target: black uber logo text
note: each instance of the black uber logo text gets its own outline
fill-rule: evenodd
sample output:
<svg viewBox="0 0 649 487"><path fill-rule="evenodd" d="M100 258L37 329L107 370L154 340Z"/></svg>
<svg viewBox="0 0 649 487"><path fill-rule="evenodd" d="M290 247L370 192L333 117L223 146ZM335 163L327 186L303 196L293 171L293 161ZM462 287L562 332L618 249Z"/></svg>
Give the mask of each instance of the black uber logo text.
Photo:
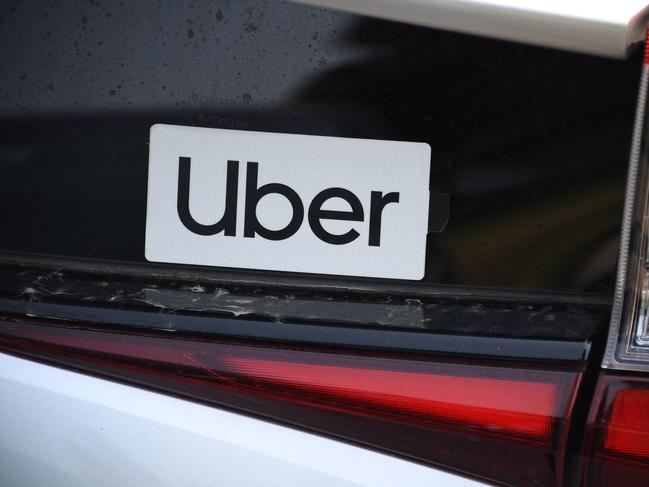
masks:
<svg viewBox="0 0 649 487"><path fill-rule="evenodd" d="M269 240L284 240L295 234L303 223L305 210L302 200L296 191L288 185L277 183L271 183L258 187L258 179L259 163L248 161L247 166L245 193L245 214L243 236L247 238L253 238L257 235ZM179 167L177 205L178 216L185 227L195 234L209 236L223 232L226 237L236 237L237 204L238 198L239 161L228 159L226 178L225 207L222 217L214 224L206 225L199 223L192 217L189 207L191 157L179 157ZM337 220L355 222L362 222L365 218L365 211L358 197L351 191L337 186L320 191L309 204L307 215L310 228L319 239L329 244L340 245L352 242L360 236L359 232L352 228L341 234L332 234L322 226L321 220ZM258 220L256 211L259 201L265 196L273 193L283 196L292 206L292 215L288 224L282 229L272 230L265 227ZM371 191L371 200L369 214L369 225L368 246L380 246L382 215L383 210L387 205L399 202L399 192L391 192L384 194L379 191ZM338 211L322 209L325 202L334 198L340 198L348 203L350 211Z"/></svg>

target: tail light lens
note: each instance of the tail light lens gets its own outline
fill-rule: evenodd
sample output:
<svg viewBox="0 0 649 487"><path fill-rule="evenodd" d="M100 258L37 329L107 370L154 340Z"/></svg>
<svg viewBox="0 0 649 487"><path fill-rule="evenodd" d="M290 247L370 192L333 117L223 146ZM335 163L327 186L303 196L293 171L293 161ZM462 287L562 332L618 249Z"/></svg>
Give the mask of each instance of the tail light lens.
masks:
<svg viewBox="0 0 649 487"><path fill-rule="evenodd" d="M649 42L646 42L637 103L627 181L616 286L606 349L602 363L603 368L644 372L649 371L649 153L647 149L647 111L649 107ZM621 375L601 374L599 379L589 414L583 451L582 486L615 486L632 487L649 485L649 379L626 377Z"/></svg>
<svg viewBox="0 0 649 487"><path fill-rule="evenodd" d="M645 115L649 107L649 42L646 42L638 96L627 179L625 202L622 226L617 279L607 345L602 365L606 368L626 370L649 371L649 178L649 154L647 148L647 119Z"/></svg>
<svg viewBox="0 0 649 487"><path fill-rule="evenodd" d="M94 329L0 322L0 348L202 401L239 410L366 445L504 485L527 486L557 485L561 482L566 438L576 390L581 376L578 370L543 370L489 363L446 361L441 358L399 356L347 349L333 350L280 347L271 344L208 340L204 338L117 333Z"/></svg>
<svg viewBox="0 0 649 487"><path fill-rule="evenodd" d="M600 487L645 487L649 482L649 379L634 379L609 375L605 375L600 378L588 420L584 457L583 486Z"/></svg>

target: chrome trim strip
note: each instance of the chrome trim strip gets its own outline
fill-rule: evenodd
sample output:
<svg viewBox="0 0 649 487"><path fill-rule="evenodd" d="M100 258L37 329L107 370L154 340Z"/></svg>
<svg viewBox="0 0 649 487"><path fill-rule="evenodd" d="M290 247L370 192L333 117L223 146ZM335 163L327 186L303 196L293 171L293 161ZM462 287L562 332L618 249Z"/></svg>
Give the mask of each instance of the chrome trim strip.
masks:
<svg viewBox="0 0 649 487"><path fill-rule="evenodd" d="M590 54L623 59L629 54L634 44L643 40L649 9L646 0L602 0L588 2L584 0L293 0L299 2L377 17L438 28Z"/></svg>

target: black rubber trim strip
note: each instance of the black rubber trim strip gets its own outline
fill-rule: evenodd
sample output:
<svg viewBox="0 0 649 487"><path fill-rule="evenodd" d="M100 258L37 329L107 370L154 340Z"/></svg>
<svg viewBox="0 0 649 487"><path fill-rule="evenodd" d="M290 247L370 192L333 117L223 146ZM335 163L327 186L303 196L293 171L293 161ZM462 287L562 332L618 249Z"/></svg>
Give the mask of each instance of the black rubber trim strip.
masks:
<svg viewBox="0 0 649 487"><path fill-rule="evenodd" d="M206 282L223 284L281 288L285 287L321 291L349 291L368 294L385 293L396 295L406 295L413 298L426 297L450 297L454 299L511 300L524 300L531 303L540 303L590 305L611 305L611 295L581 293L577 292L555 292L542 290L424 284L417 282L391 280L375 281L365 278L345 278L338 276L317 276L294 273L280 273L269 271L234 270L222 268L169 264L143 264L36 254L28 254L0 251L0 264L30 268L54 269L77 272L86 274L154 279L168 279Z"/></svg>

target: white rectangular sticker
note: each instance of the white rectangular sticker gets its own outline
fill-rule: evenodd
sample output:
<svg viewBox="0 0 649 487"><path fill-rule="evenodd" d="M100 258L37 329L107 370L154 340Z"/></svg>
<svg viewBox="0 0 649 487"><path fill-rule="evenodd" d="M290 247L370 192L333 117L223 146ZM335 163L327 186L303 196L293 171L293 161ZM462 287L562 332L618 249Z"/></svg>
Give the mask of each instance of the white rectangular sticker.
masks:
<svg viewBox="0 0 649 487"><path fill-rule="evenodd" d="M201 128L156 124L150 129L150 143L145 254L147 260L156 262L352 276L420 280L424 277L429 198L430 146L424 143L403 142Z"/></svg>

